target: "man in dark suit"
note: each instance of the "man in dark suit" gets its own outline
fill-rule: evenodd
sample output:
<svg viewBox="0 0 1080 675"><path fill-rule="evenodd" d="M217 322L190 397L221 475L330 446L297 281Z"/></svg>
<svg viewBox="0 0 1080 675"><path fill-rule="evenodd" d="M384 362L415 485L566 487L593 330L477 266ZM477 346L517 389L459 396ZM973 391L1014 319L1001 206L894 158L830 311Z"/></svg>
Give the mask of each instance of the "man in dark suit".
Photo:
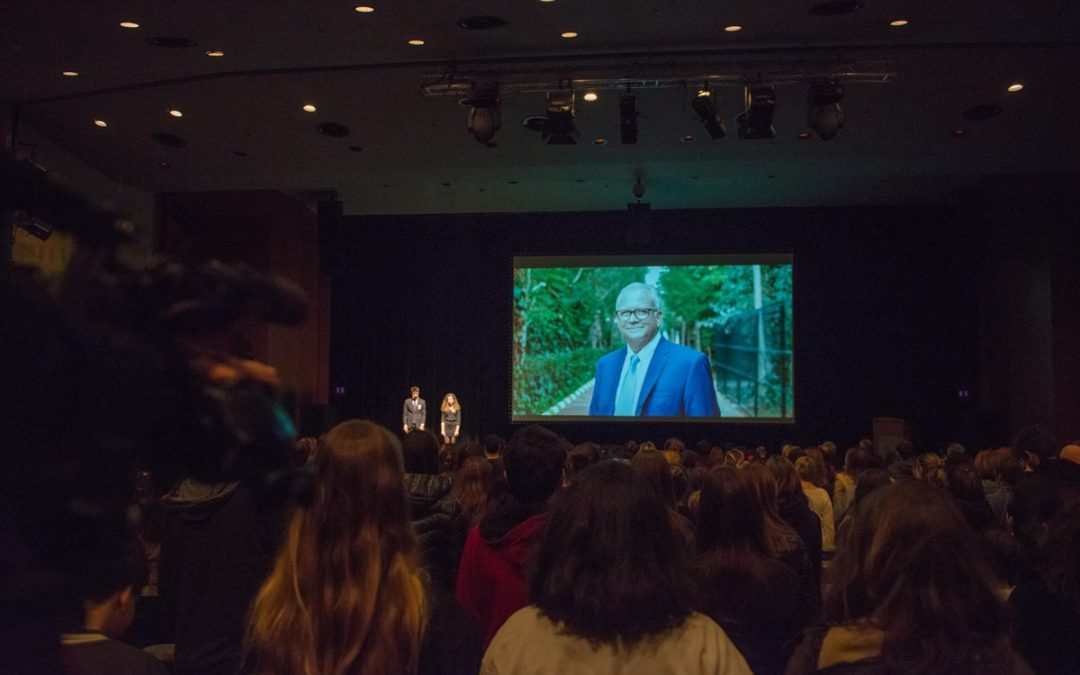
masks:
<svg viewBox="0 0 1080 675"><path fill-rule="evenodd" d="M403 411L403 431L406 433L414 429L425 430L425 426L427 409L426 402L419 396L420 392L419 387L413 386L410 390L410 398L405 399Z"/></svg>
<svg viewBox="0 0 1080 675"><path fill-rule="evenodd" d="M617 299L615 316L620 331L628 345L598 359L589 415L604 416L719 417L720 413L707 356L697 350L669 342L658 333L663 314L656 288L642 283L632 283L622 289Z"/></svg>

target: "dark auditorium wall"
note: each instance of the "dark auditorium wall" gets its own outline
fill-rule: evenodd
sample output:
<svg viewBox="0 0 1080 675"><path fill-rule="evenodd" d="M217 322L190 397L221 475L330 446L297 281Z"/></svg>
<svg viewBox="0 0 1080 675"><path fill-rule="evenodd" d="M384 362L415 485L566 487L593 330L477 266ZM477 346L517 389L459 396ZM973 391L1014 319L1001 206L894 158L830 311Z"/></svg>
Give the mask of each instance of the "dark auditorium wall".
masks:
<svg viewBox="0 0 1080 675"><path fill-rule="evenodd" d="M334 283L330 382L346 391L332 397L333 417L363 416L400 429L400 408L411 384L419 385L430 406L429 428L438 429L437 405L446 391L456 392L463 404L463 436L508 432L512 256L517 255L568 255L787 252L794 253L796 425L649 423L639 427L611 424L559 423L556 428L573 441L621 442L630 438L659 440L675 434L691 442L701 439L774 444L786 439L807 443L833 439L844 445L870 434L873 416L900 416L911 421L917 441L928 447L959 438L976 442L976 397L960 399L958 391L975 389L978 365L977 263L966 240L973 225L968 213L940 207L851 208L653 211L650 244L627 244L625 212L366 217L346 217L336 237L341 255Z"/></svg>

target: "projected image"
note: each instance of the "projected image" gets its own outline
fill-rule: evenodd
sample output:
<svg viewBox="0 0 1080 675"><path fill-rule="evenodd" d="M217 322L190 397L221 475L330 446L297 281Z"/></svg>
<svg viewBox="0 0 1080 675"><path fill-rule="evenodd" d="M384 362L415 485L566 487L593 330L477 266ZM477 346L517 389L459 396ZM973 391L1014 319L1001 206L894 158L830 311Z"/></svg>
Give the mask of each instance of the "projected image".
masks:
<svg viewBox="0 0 1080 675"><path fill-rule="evenodd" d="M794 419L792 337L792 257L775 256L628 258L518 258L514 259L512 417L516 421L555 417L624 419L673 418L703 421L748 419L790 421Z"/></svg>

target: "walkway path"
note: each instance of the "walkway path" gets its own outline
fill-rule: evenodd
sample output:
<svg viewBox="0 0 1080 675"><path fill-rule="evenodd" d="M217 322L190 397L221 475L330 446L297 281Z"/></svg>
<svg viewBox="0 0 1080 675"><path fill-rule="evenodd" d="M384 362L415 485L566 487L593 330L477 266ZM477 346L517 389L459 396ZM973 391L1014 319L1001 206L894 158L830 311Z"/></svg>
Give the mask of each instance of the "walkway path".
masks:
<svg viewBox="0 0 1080 675"><path fill-rule="evenodd" d="M592 379L572 394L548 410L545 414L564 416L588 416L595 379ZM723 417L748 417L747 412L740 408L732 401L721 393L717 392L718 399Z"/></svg>

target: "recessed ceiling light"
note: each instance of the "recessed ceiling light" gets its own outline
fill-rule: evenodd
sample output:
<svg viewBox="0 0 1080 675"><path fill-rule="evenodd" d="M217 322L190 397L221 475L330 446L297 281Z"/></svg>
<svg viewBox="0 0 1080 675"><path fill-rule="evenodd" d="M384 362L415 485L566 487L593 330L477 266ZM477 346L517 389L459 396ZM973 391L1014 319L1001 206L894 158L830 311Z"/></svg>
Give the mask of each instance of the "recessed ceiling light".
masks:
<svg viewBox="0 0 1080 675"><path fill-rule="evenodd" d="M1019 83L1015 83L1008 86L1007 90L1013 93L1021 91L1024 87L1024 85Z"/></svg>
<svg viewBox="0 0 1080 675"><path fill-rule="evenodd" d="M568 31L561 33L561 37L569 39L578 37L579 33L572 31Z"/></svg>
<svg viewBox="0 0 1080 675"><path fill-rule="evenodd" d="M895 27L902 27L908 25L909 21L905 19L898 19L890 22L890 26Z"/></svg>
<svg viewBox="0 0 1080 675"><path fill-rule="evenodd" d="M538 0L542 3L550 3L555 2L555 0Z"/></svg>
<svg viewBox="0 0 1080 675"><path fill-rule="evenodd" d="M101 119L95 119L93 122L94 125L98 127L104 128L108 126L108 125L106 121Z"/></svg>
<svg viewBox="0 0 1080 675"><path fill-rule="evenodd" d="M691 134L686 134L681 137L682 142L690 142L694 140L694 136Z"/></svg>
<svg viewBox="0 0 1080 675"><path fill-rule="evenodd" d="M738 25L729 25L724 28L725 32L736 32L742 30L742 26Z"/></svg>
<svg viewBox="0 0 1080 675"><path fill-rule="evenodd" d="M607 142L605 138L601 137L598 137L594 139L593 143L596 145L605 145Z"/></svg>
<svg viewBox="0 0 1080 675"><path fill-rule="evenodd" d="M421 46L425 44L425 41L421 39L410 39L409 41L408 39L408 44L414 46Z"/></svg>
<svg viewBox="0 0 1080 675"><path fill-rule="evenodd" d="M169 115L176 118L180 118L183 117L183 112L177 109L172 109L168 111Z"/></svg>
<svg viewBox="0 0 1080 675"><path fill-rule="evenodd" d="M966 134L966 130L962 128L957 128L952 132L955 137L961 137L965 135Z"/></svg>
<svg viewBox="0 0 1080 675"><path fill-rule="evenodd" d="M211 50L206 52L206 55L210 57L222 57L226 54L220 50Z"/></svg>
<svg viewBox="0 0 1080 675"><path fill-rule="evenodd" d="M302 105L302 109L306 112L315 112L317 111L317 107L313 104L309 104Z"/></svg>
<svg viewBox="0 0 1080 675"><path fill-rule="evenodd" d="M356 12L361 13L371 13L375 11L375 7L365 5L361 5L354 8Z"/></svg>
<svg viewBox="0 0 1080 675"><path fill-rule="evenodd" d="M590 92L586 92L583 96L584 101L593 102L597 100L598 96L596 92Z"/></svg>
<svg viewBox="0 0 1080 675"><path fill-rule="evenodd" d="M805 140L811 138L811 136L810 132L803 131L798 134L798 139L801 140Z"/></svg>
<svg viewBox="0 0 1080 675"><path fill-rule="evenodd" d="M71 71L70 70L66 71L62 71L62 75L66 77L78 77L79 73L75 71Z"/></svg>
<svg viewBox="0 0 1080 675"><path fill-rule="evenodd" d="M131 29L136 29L141 26L137 22L129 21L124 21L119 23L119 26L124 28Z"/></svg>

